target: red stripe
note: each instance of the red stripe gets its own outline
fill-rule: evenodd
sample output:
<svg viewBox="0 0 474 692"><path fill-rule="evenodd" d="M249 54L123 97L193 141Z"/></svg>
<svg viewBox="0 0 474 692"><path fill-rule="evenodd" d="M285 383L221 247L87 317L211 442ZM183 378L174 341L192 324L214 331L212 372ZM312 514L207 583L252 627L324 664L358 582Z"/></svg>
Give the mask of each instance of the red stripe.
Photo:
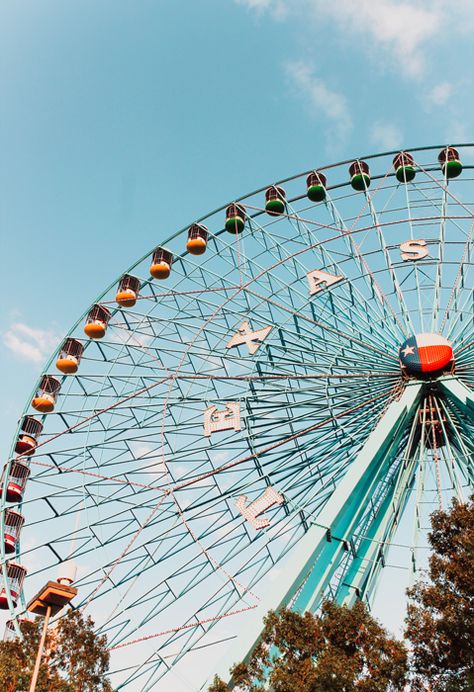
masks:
<svg viewBox="0 0 474 692"><path fill-rule="evenodd" d="M451 346L443 344L437 344L439 345L424 346L420 346L418 350L422 372L428 372L440 369L449 363L452 358L453 354Z"/></svg>

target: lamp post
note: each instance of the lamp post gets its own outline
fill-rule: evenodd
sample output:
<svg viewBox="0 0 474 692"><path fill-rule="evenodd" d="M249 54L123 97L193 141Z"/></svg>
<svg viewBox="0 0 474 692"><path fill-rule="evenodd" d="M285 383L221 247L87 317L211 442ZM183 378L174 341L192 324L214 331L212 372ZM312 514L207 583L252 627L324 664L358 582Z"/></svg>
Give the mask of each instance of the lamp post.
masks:
<svg viewBox="0 0 474 692"><path fill-rule="evenodd" d="M29 692L35 692L49 621L51 616L57 614L64 606L68 604L77 593L77 589L69 585L74 581L75 571L75 567L70 564L56 582L52 581L48 581L45 585L32 600L28 603L27 608L28 611L37 615L44 616L44 622L33 673L30 685Z"/></svg>

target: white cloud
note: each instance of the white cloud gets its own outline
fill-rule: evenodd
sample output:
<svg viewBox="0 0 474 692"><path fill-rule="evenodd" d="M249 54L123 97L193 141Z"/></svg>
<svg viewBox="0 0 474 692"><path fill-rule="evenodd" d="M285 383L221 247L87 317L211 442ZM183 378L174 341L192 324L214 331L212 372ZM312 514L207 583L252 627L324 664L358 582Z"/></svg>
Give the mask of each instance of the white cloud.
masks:
<svg viewBox="0 0 474 692"><path fill-rule="evenodd" d="M445 105L449 101L453 94L454 89L452 84L448 82L442 82L435 85L426 95L426 99L428 103L434 106L438 106Z"/></svg>
<svg viewBox="0 0 474 692"><path fill-rule="evenodd" d="M266 11L270 11L272 15L275 19L283 19L286 17L288 10L288 4L283 0L236 0L237 4L244 6L247 10L254 11L258 14L261 14Z"/></svg>
<svg viewBox="0 0 474 692"><path fill-rule="evenodd" d="M273 3L273 0L236 0L237 4L241 5L251 10L255 10L259 12L263 12L265 10L269 9Z"/></svg>
<svg viewBox="0 0 474 692"><path fill-rule="evenodd" d="M378 63L381 56L398 71L412 77L421 77L427 68L429 45L438 45L441 38L448 37L452 41L452 36L468 32L473 25L474 11L471 0L368 0L236 0L237 3L258 14L266 12L278 19L289 15L296 16L313 32L315 26L326 31L324 20L329 24L329 32L338 29L345 35L353 52L375 53Z"/></svg>
<svg viewBox="0 0 474 692"><path fill-rule="evenodd" d="M352 121L346 99L343 94L331 89L324 80L316 76L312 68L302 61L287 63L285 67L287 75L298 94L303 97L313 117L317 118L322 116L329 124L329 135L336 138L337 143L344 139L352 128Z"/></svg>
<svg viewBox="0 0 474 692"><path fill-rule="evenodd" d="M355 51L359 45L361 50L378 46L389 52L394 62L398 64L404 72L412 76L420 76L424 71L426 60L424 52L427 43L445 27L444 3L436 2L425 3L408 1L392 0L333 0L329 2L322 0L309 0L310 5L320 17L325 14L338 26L353 37L352 47ZM368 45L363 41L364 36L371 41ZM362 37L360 41L355 40L358 33Z"/></svg>
<svg viewBox="0 0 474 692"><path fill-rule="evenodd" d="M146 349L149 346L153 339L152 335L149 335L138 332L136 333L129 331L120 325L112 325L112 328L108 331L107 340L112 343L128 345Z"/></svg>
<svg viewBox="0 0 474 692"><path fill-rule="evenodd" d="M135 459L144 462L140 469L141 473L150 476L155 480L161 480L166 473L166 469L163 463L163 458L160 449L157 445L153 446L145 442L137 442L131 441L129 444Z"/></svg>
<svg viewBox="0 0 474 692"><path fill-rule="evenodd" d="M140 459L146 457L148 457L151 453L155 451L154 447L147 443L131 441L129 444L131 448L136 459Z"/></svg>
<svg viewBox="0 0 474 692"><path fill-rule="evenodd" d="M376 122L373 126L371 134L371 139L374 145L385 150L397 149L402 145L403 137L401 130L396 125L386 122Z"/></svg>
<svg viewBox="0 0 474 692"><path fill-rule="evenodd" d="M52 330L35 329L21 322L17 322L12 324L8 330L3 333L3 342L6 347L18 357L25 358L35 363L42 363L46 358L58 345L60 337Z"/></svg>
<svg viewBox="0 0 474 692"><path fill-rule="evenodd" d="M231 453L227 451L223 452L217 452L212 456L213 462L217 465L222 464L230 460L231 456Z"/></svg>
<svg viewBox="0 0 474 692"><path fill-rule="evenodd" d="M227 525L221 526L217 528L217 533L219 537L224 538L235 530L235 526L231 523L228 523Z"/></svg>

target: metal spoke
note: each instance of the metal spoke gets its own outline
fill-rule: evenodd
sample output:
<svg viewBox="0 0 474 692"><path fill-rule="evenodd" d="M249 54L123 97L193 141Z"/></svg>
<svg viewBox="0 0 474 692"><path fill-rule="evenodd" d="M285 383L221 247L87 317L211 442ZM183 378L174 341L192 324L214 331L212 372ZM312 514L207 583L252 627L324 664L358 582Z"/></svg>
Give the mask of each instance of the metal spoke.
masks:
<svg viewBox="0 0 474 692"><path fill-rule="evenodd" d="M361 596L371 606L386 569L402 570L408 582L422 565L429 510L467 496L473 480L474 292L469 285L474 203L462 192L474 180L473 169L466 165L459 182L448 180L436 160L441 147L416 149L416 181L399 184L392 169L393 152L364 158L372 170L362 189L350 185L347 161L318 169L328 178L322 199L315 203L306 194L306 172L276 184L281 190L276 213L266 209L265 188L233 202L244 222L237 234L225 229L227 205L196 221L208 228L206 252L198 256L187 251L188 227L159 242L172 256L169 277L162 281L149 276L153 249L126 269L139 293L128 308L115 302L121 276L95 299L110 312L103 339L91 340L83 334L88 308L67 334L84 345L76 373L65 375L54 367L59 350L53 353L22 414L42 423L33 456L17 450L20 427L16 431L3 477L0 528L5 538L9 508L22 512L26 521L13 558L0 543L5 601L18 632L28 596L67 559L79 566L77 606L93 616L98 630L109 638L114 689L170 690L176 678L198 688L224 653L254 621L257 638L261 611L279 605L280 579L288 580L284 601L295 607L317 609L324 596L348 603ZM441 373L419 375L400 361L399 347L430 325L452 342L454 358ZM56 377L59 387L52 412L42 413L31 406L45 375ZM9 481L18 463L28 466L29 476L16 504L6 499ZM12 559L28 568L24 590L15 607L8 571ZM437 247L420 261L402 255L401 243L421 239ZM322 561L309 560L302 573L289 578L306 547L310 555L320 546ZM400 535L401 517L414 512L413 536ZM191 659L196 670L191 682L187 667ZM398 549L406 551L405 563L396 557ZM360 469L371 466L367 478Z"/></svg>

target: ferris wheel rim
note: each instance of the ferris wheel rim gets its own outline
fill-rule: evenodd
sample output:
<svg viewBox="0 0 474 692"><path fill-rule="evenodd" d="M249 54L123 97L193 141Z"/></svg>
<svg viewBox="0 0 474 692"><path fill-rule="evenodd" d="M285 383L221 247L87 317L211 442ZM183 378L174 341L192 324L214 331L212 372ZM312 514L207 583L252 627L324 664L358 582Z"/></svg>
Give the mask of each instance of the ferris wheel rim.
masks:
<svg viewBox="0 0 474 692"><path fill-rule="evenodd" d="M262 271L262 275L271 272L276 266L285 262L296 255L304 255L304 253L313 251L316 246L325 244L330 245L331 241L340 238L340 235L319 242L296 252L292 255L288 255L279 260L277 263L268 267ZM250 285L254 284L258 285L261 275L257 274L256 276L251 276L246 283L239 286L236 291L235 295L226 298L216 309L216 313L222 312L225 306L232 301L234 297L242 292ZM0 530L3 537L4 531L4 511L6 506L5 495L5 484L7 480L5 476L2 497L2 516L0 520ZM171 236L164 242L164 246L169 244L178 237L182 237L190 227L187 226ZM87 310L69 331L66 338L75 335L81 322L88 313ZM131 272L142 263L150 256L150 251L127 269L125 273ZM399 152L384 152L378 154L361 157L369 160L390 156ZM375 228L378 224L373 223L369 226L355 229L351 231L351 235L363 234L366 230ZM296 175L289 178L285 178L274 185L300 179L311 171L307 171ZM265 190L265 188L261 188L234 201L235 202L242 202ZM409 149L410 152L423 151L430 151L447 145L422 147ZM351 159L317 169L322 171L345 165L351 162ZM210 218L217 213L225 210L227 205L225 205L210 213L198 220L198 223ZM96 303L101 302L104 297L114 288L117 282L115 281L97 298ZM255 214L249 216L252 220L257 219L265 213L265 210L254 207ZM156 307L156 302L150 301L149 311L144 315L142 315L142 321L151 314ZM383 176L372 176L372 180L384 180L390 176L394 176L393 171ZM55 357L56 352L55 350L43 371L46 373L51 366ZM289 206L296 201L303 199L306 195L301 195L287 200ZM192 341L183 355L183 361L185 356L192 348L194 341L199 337L197 332ZM225 229L221 228L220 230L212 233L212 238L218 238L224 234ZM328 185L328 191L338 188L349 186L350 182L346 182L339 185L332 187ZM5 555L2 551L2 568L4 575L4 581L6 580L5 567ZM97 395L97 401L100 400L102 390L106 385L106 377L104 376L102 385L102 389ZM121 308L119 307L112 310L112 319L118 313L122 312ZM459 145L452 145L461 149L464 147L474 146L474 145L463 144ZM392 357L388 354L386 354L388 358L393 358L393 362L397 363L397 357L394 352ZM188 254L185 250L179 257L181 262ZM125 342L118 344L121 353L125 348ZM139 279L145 285L151 285L151 280L147 280ZM109 372L114 368L115 361L108 361L110 367ZM173 379L171 379L168 389L168 395L170 394L173 383ZM402 224L403 221L398 220L389 223L393 225ZM205 328L206 324L212 320L214 316L213 314L204 324L201 330ZM363 280L364 276L362 272L355 278ZM464 169L474 168L474 166L465 165ZM123 384L122 392L126 388L128 381ZM84 399L82 410L83 412L86 406L86 402ZM376 271L382 272L386 270L383 267ZM139 367L137 362L133 367L134 370ZM29 409L28 404L24 412L25 415ZM288 213L279 218L289 217ZM164 414L163 412L162 425L164 425ZM130 331L130 338L135 332ZM226 246L231 247L230 240ZM350 193L350 197L354 197L354 193ZM433 264L437 261L433 257ZM349 278L346 278L346 282L349 283ZM472 213L471 215L465 218L472 218ZM468 344L463 347L468 349ZM309 303L309 298L306 304L306 307ZM331 401L328 393L328 401ZM165 411L166 403L165 403L163 411ZM84 464L87 463L84 456ZM4 551L4 545L0 548ZM253 368L257 367L254 362ZM239 242L239 238L237 235L237 242ZM176 505L179 510L179 504ZM166 295L170 295L169 291ZM107 300L104 304L108 304ZM291 287L288 284L288 289ZM148 298L146 295L144 299ZM248 208L252 208L250 205Z"/></svg>

